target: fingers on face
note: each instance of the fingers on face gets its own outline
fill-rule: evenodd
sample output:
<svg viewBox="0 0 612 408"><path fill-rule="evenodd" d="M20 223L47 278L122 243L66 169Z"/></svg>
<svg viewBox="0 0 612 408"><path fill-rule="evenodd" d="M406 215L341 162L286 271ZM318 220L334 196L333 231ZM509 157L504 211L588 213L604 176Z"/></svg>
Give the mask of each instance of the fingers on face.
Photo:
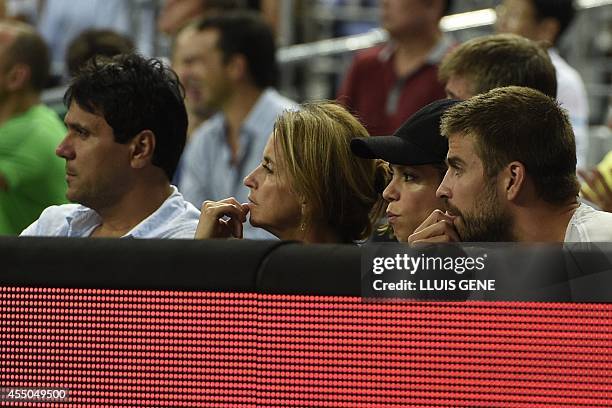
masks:
<svg viewBox="0 0 612 408"><path fill-rule="evenodd" d="M453 223L454 217L448 215L439 210L435 210L408 239L409 244L412 245L423 243L459 242L460 239Z"/></svg>
<svg viewBox="0 0 612 408"><path fill-rule="evenodd" d="M225 216L230 217L230 219L235 219L242 223L246 221L246 216L248 212L248 207L245 209L239 202L232 198L219 201L205 201L201 208L201 213L207 217L219 219Z"/></svg>
<svg viewBox="0 0 612 408"><path fill-rule="evenodd" d="M429 227L441 221L448 221L452 224L455 217L449 215L438 209L435 209L426 219L419 227L415 230L413 234L420 232Z"/></svg>

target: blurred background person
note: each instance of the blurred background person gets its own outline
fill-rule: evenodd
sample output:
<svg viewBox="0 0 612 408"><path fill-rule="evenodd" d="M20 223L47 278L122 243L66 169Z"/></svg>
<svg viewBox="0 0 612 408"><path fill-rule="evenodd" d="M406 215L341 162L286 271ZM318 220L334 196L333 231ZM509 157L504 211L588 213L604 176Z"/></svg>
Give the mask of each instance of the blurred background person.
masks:
<svg viewBox="0 0 612 408"><path fill-rule="evenodd" d="M568 110L571 122L575 135L577 150L577 168L582 168L587 165L588 147L588 126L589 110L586 90L580 74L561 57L555 47L575 16L574 0L504 0L498 10L497 31L518 34L533 40L546 42L550 47L548 51L556 70L558 84L557 99L564 108Z"/></svg>
<svg viewBox="0 0 612 408"><path fill-rule="evenodd" d="M451 51L443 60L439 68L439 79L445 86L447 97L465 100L475 95L483 93L495 88L513 85L534 88L553 98L557 95L558 86L555 68L546 50L542 45L521 36L510 34L499 34L474 38L460 45Z"/></svg>
<svg viewBox="0 0 612 408"><path fill-rule="evenodd" d="M40 94L47 80L49 68L49 56L45 42L33 28L23 23L5 21L0 24L0 234L17 234L35 220L45 208L51 205L65 203L66 186L63 161L55 155L55 148L61 142L66 130L56 113L40 103Z"/></svg>
<svg viewBox="0 0 612 408"><path fill-rule="evenodd" d="M207 119L214 113L214 109L205 104L206 98L203 94L204 89L200 84L199 78L203 75L201 71L206 68L203 63L203 50L198 35L199 31L197 26L198 22L193 22L181 29L177 34L174 40L172 56L172 66L179 78L185 89L185 103L188 113L189 123L187 137L187 142L189 142L195 130Z"/></svg>
<svg viewBox="0 0 612 408"><path fill-rule="evenodd" d="M72 40L68 46L65 58L65 63L70 77L74 76L82 66L95 56L112 57L116 55L132 53L135 49L134 43L129 37L108 29L89 29L82 32Z"/></svg>
<svg viewBox="0 0 612 408"><path fill-rule="evenodd" d="M390 39L386 44L360 52L355 58L337 95L337 99L359 118L372 135L387 135L398 129L405 120L418 110L429 103L444 97L444 89L437 79L437 66L454 42L440 30L439 22L451 7L451 0L381 0L381 26L389 32Z"/></svg>
<svg viewBox="0 0 612 408"><path fill-rule="evenodd" d="M130 12L130 2L122 0L88 0L84 1L62 0L43 0L40 7L40 13L38 23L38 29L49 45L51 56L51 72L56 78L56 83L62 81L65 76L65 57L68 46L73 39L86 29L101 28L109 29L119 33L129 35L131 27Z"/></svg>
<svg viewBox="0 0 612 408"><path fill-rule="evenodd" d="M171 63L185 89L185 102L188 113L189 123L187 137L188 143L196 129L216 111L212 108L205 104L206 97L202 94L204 90L200 83L201 71L205 69L203 50L197 34L199 33L198 24L205 17L214 15L238 8L240 2L236 0L168 0L164 2L158 20L158 27L161 32L172 36ZM176 180L179 181L180 171L176 174Z"/></svg>
<svg viewBox="0 0 612 408"><path fill-rule="evenodd" d="M368 137L367 131L352 115L339 105L322 102L302 105L298 111L287 111L277 121L266 145L261 162L243 181L250 191L247 203L242 203L233 198L215 202L210 200L204 203L196 236L201 239L234 237L242 239L242 225L249 215L251 225L264 229L283 240L297 240L309 243L353 243L366 239L372 231L373 223L381 216L384 205L380 192L386 183L386 168L381 161L357 158L351 154L350 141L357 137Z"/></svg>

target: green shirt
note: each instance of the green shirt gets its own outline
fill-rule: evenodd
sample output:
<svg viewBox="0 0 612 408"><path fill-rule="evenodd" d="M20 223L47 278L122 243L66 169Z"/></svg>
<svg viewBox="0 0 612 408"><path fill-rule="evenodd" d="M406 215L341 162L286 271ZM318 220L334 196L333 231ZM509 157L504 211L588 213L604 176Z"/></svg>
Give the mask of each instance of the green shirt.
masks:
<svg viewBox="0 0 612 408"><path fill-rule="evenodd" d="M39 217L42 210L51 205L66 203L65 193L66 189L64 160L55 155L55 150L67 131L56 113L44 105L35 105L26 112L11 119L0 126L0 173L9 185L7 191L0 191L0 234L18 234Z"/></svg>

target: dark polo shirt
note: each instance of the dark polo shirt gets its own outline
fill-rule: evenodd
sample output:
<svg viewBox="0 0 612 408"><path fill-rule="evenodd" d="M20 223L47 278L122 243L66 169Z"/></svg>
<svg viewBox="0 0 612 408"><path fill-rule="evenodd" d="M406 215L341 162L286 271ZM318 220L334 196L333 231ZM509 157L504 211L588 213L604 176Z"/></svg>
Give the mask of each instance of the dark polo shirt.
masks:
<svg viewBox="0 0 612 408"><path fill-rule="evenodd" d="M446 53L453 47L454 43L449 37L443 36L441 40L432 51L423 65L404 77L398 77L395 73L393 67L393 57L395 48L392 42L385 45L371 48L357 54L338 93L338 100L360 119L371 135L389 135L399 128L404 121L419 109L432 102L446 97L444 87L437 79L438 65Z"/></svg>

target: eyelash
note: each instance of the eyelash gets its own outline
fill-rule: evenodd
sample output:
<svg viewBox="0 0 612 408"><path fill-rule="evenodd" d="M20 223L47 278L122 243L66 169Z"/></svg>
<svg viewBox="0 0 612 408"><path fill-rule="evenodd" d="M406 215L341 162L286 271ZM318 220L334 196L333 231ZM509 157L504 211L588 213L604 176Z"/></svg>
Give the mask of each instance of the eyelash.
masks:
<svg viewBox="0 0 612 408"><path fill-rule="evenodd" d="M269 167L267 163L262 163L261 165L268 173L272 173L272 169Z"/></svg>
<svg viewBox="0 0 612 408"><path fill-rule="evenodd" d="M407 172L403 172L402 175L404 183L405 182L414 181L417 177L417 176L411 173ZM389 169L389 172L392 177L394 174L393 170Z"/></svg>
<svg viewBox="0 0 612 408"><path fill-rule="evenodd" d="M413 174L405 172L403 174L403 178L405 182L414 181L417 177Z"/></svg>

